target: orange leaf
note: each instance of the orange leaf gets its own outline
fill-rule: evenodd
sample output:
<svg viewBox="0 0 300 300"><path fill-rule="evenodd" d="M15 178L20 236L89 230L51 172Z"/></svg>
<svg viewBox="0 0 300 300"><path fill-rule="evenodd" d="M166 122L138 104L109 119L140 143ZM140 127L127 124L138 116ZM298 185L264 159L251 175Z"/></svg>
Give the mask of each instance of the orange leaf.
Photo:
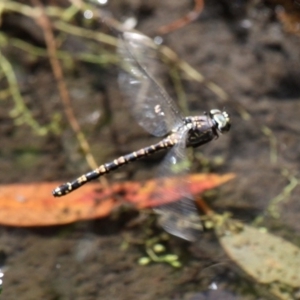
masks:
<svg viewBox="0 0 300 300"><path fill-rule="evenodd" d="M74 222L74 221L87 219L95 217L102 217L109 214L114 205L113 200L109 198L101 202L101 205L97 205L96 193L94 191L98 184L93 184L87 189L82 189L75 193L59 199L53 197L51 192L59 183L36 183L34 184L16 184L0 186L0 224L16 226L39 226L63 224Z"/></svg>
<svg viewBox="0 0 300 300"><path fill-rule="evenodd" d="M131 195L125 200L136 203L138 208L142 208L153 207L172 202L179 200L178 198L172 198L173 194L172 191L178 183L178 178L169 178L168 180L164 180L164 184L161 188L160 183L158 180L150 180L148 181L137 189L134 194ZM212 189L234 178L235 176L234 174L230 173L225 175L211 174L194 174L187 176L187 180L189 183L188 189L192 195L196 195L202 193L207 190ZM163 189L165 195L170 196L165 198L163 203L158 197L157 199L155 191L159 189Z"/></svg>
<svg viewBox="0 0 300 300"><path fill-rule="evenodd" d="M0 186L0 224L15 226L46 226L71 223L80 220L92 219L107 216L117 206L126 201L131 203L138 208L144 208L162 204L159 199L155 199L154 192L159 184L157 180L149 180L143 183L141 182L131 182L115 183L108 189L102 189L99 183L91 183L66 196L59 198L54 198L50 192L60 183L13 184ZM189 189L193 195L198 194L204 191L215 187L233 178L234 174L228 174L220 176L215 174L195 174L188 177L189 183ZM169 181L168 189L172 189L172 180ZM167 202L179 200L170 198Z"/></svg>

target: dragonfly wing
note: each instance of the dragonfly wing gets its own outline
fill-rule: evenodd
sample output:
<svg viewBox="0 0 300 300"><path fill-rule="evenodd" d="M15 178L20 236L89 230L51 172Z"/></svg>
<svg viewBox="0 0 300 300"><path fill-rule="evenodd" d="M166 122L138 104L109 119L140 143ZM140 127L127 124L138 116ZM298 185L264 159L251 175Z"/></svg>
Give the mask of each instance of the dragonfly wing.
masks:
<svg viewBox="0 0 300 300"><path fill-rule="evenodd" d="M147 131L156 136L162 136L182 125L183 119L175 103L163 88L156 80L158 73L161 69L161 64L157 56L157 47L151 39L139 33L133 32L126 32L119 38L118 47L118 52L122 60L123 65L119 77L119 85L121 90L127 99L131 111L139 124Z"/></svg>
<svg viewBox="0 0 300 300"><path fill-rule="evenodd" d="M155 210L160 216L160 220L162 225L167 232L179 237L193 242L199 234L199 231L202 230L202 224L193 198L188 189L188 183L187 175L190 163L186 154L186 140L187 132L185 132L180 135L179 143L174 146L166 156L159 169L160 182L157 192L157 196L164 204L155 208ZM175 199L179 200L175 202L169 202Z"/></svg>

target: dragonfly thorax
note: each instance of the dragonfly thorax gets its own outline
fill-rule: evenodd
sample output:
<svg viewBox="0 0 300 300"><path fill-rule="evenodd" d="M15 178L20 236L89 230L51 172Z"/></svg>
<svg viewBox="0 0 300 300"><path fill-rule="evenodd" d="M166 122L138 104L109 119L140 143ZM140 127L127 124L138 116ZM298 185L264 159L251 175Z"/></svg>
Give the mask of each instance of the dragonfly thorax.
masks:
<svg viewBox="0 0 300 300"><path fill-rule="evenodd" d="M220 133L222 134L228 132L230 128L230 119L228 113L224 111L222 112L217 109L213 109L207 114L199 116L186 117L184 121L185 125L184 124L184 129L182 128L179 130L187 130L188 132L187 141L186 145L189 147L197 147L206 143L218 137Z"/></svg>

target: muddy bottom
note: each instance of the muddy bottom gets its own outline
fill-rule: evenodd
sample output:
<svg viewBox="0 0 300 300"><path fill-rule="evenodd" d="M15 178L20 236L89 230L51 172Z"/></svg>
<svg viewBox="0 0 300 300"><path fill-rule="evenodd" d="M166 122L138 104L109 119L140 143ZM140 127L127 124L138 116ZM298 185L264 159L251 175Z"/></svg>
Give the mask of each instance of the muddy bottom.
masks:
<svg viewBox="0 0 300 300"><path fill-rule="evenodd" d="M234 218L250 224L259 216L265 217L259 225L299 246L300 229L299 220L300 206L298 185L290 192L286 189L292 177L297 180L300 167L299 151L300 147L300 85L299 58L300 36L287 33L276 17L274 7L265 3L230 1L207 1L203 12L196 21L164 37L164 43L205 77L203 84L187 80L185 74L178 90L169 76L165 81L165 86L173 98L185 103L191 115L197 115L214 108L226 109L230 114L232 122L231 132L194 151L192 172L236 173L236 178L205 198L212 209L219 213L230 212ZM8 300L57 299L140 299L274 299L256 280L245 275L226 255L211 230L204 231L195 243L190 243L173 236L157 240L166 247L164 254L176 254L182 267L177 269L166 263L153 262L144 266L139 264L141 257L148 257L146 245L150 238L162 236L163 232L155 223L155 218L148 212L139 212L127 207L120 207L110 217L63 226L40 228L20 228L1 226L0 231L0 260L4 273L2 299ZM0 150L1 184L50 181L68 181L89 170L65 115L56 84L47 57L37 57L21 50L10 42L2 51L14 68L22 96L29 110L40 125L46 125L58 119L59 131L40 136L26 124L17 126L8 113L17 105L12 98L1 100L0 123L1 146ZM76 116L91 146L91 151L98 163L103 163L157 141L139 127L126 108L117 85L118 67L112 64L100 65L79 61L75 64L65 59L63 63L66 81ZM137 29L149 36L155 36L157 28L178 18L191 9L192 4L188 2L165 1L146 4L133 1L111 1L103 10L120 20L132 16L138 19ZM3 32L7 35L45 49L42 33L29 18L6 14L3 20ZM106 177L109 182L150 179L156 176L156 170L165 153L159 153L111 173ZM75 53L89 49L82 38L70 35L64 42L63 50ZM266 212L271 200L280 195L276 203L279 213L276 218ZM206 85L213 81L229 96L221 98ZM7 83L2 79L0 88L5 89ZM135 221L140 215L146 216L141 222ZM100 28L108 34L112 31Z"/></svg>

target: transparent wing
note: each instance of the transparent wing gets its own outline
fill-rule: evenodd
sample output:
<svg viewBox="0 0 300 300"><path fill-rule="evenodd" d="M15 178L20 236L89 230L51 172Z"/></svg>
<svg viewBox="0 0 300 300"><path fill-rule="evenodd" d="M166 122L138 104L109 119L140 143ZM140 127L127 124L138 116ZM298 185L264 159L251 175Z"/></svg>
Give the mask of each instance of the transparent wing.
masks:
<svg viewBox="0 0 300 300"><path fill-rule="evenodd" d="M182 125L183 119L174 101L169 97L167 93L159 84L156 80L161 65L157 57L157 48L151 39L141 34L134 32L126 32L119 38L118 47L118 52L123 64L123 69L120 73L119 78L119 85L121 90L127 99L131 110L138 123L147 131L156 136L162 136Z"/></svg>
<svg viewBox="0 0 300 300"><path fill-rule="evenodd" d="M155 208L155 210L160 216L160 220L162 225L167 232L179 237L190 241L194 241L202 228L201 221L193 198L188 189L188 184L187 173L189 170L190 163L186 154L186 139L187 133L186 131L181 134L179 143L175 145L167 155L161 165L159 169L160 183L156 195L160 199L162 203L167 203ZM169 202L173 199L179 199L175 202Z"/></svg>

